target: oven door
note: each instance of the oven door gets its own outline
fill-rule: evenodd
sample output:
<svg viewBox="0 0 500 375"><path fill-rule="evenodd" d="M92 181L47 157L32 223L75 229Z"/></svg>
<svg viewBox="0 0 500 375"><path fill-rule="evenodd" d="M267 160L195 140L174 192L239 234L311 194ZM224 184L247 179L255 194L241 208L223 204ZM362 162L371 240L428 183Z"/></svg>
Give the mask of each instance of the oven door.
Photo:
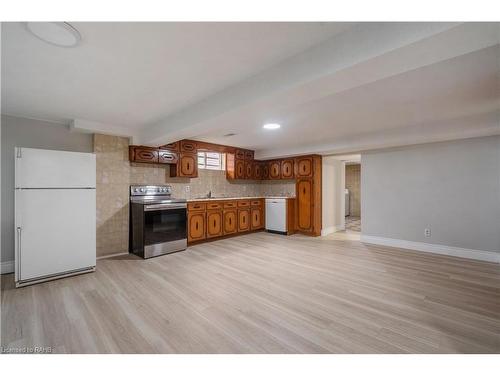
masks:
<svg viewBox="0 0 500 375"><path fill-rule="evenodd" d="M187 224L186 203L181 204L152 204L144 206L144 257L147 258L177 251L186 249L187 245Z"/></svg>

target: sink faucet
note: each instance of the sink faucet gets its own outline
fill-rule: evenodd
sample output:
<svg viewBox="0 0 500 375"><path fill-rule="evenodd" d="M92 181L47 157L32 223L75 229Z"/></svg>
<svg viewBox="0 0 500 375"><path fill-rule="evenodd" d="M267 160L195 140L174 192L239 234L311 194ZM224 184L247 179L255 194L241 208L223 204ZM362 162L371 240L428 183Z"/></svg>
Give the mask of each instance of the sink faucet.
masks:
<svg viewBox="0 0 500 375"><path fill-rule="evenodd" d="M210 190L207 195L207 198L211 198L212 197L212 193L211 190Z"/></svg>

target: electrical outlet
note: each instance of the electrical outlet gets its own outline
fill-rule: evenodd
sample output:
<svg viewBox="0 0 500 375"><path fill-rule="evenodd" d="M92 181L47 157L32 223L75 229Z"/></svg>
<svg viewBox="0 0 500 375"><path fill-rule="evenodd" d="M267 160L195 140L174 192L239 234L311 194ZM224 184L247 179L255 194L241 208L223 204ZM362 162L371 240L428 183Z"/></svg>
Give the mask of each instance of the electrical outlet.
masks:
<svg viewBox="0 0 500 375"><path fill-rule="evenodd" d="M431 237L431 229L429 228L425 228L424 233L425 237Z"/></svg>
<svg viewBox="0 0 500 375"><path fill-rule="evenodd" d="M185 187L185 192L188 193L190 192L190 186L188 185L186 186Z"/></svg>

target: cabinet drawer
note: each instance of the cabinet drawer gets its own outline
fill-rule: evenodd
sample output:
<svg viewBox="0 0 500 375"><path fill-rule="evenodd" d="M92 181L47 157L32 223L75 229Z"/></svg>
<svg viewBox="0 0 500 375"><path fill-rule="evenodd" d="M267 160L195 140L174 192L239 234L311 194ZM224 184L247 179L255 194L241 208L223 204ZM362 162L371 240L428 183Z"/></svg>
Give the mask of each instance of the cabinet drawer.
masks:
<svg viewBox="0 0 500 375"><path fill-rule="evenodd" d="M238 207L248 207L250 206L250 202L249 200L245 200L243 201L238 201Z"/></svg>
<svg viewBox="0 0 500 375"><path fill-rule="evenodd" d="M223 206L225 208L236 208L237 206L237 202L235 201L231 202L225 202Z"/></svg>
<svg viewBox="0 0 500 375"><path fill-rule="evenodd" d="M251 206L261 206L262 204L262 200L258 199L259 200L252 200L251 202Z"/></svg>
<svg viewBox="0 0 500 375"><path fill-rule="evenodd" d="M204 202L192 202L187 204L188 211L204 211L206 208L206 203Z"/></svg>
<svg viewBox="0 0 500 375"><path fill-rule="evenodd" d="M214 202L208 202L206 205L207 210L210 209L210 210L217 209L221 209L222 207L222 203Z"/></svg>

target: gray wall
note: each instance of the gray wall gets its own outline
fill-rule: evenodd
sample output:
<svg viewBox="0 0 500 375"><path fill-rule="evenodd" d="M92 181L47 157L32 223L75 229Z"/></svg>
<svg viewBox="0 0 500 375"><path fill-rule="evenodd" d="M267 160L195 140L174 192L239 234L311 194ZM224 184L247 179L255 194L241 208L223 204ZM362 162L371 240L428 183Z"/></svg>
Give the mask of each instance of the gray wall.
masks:
<svg viewBox="0 0 500 375"><path fill-rule="evenodd" d="M480 250L500 252L500 136L487 137L422 145L366 153L362 154L361 182L362 196L362 234L367 235ZM423 232L426 227L431 228L431 238L426 238Z"/></svg>
<svg viewBox="0 0 500 375"><path fill-rule="evenodd" d="M93 152L93 142L91 134L74 133L69 131L67 126L35 120L1 115L1 122L1 233L1 262L14 260L14 146L37 148L70 151Z"/></svg>

